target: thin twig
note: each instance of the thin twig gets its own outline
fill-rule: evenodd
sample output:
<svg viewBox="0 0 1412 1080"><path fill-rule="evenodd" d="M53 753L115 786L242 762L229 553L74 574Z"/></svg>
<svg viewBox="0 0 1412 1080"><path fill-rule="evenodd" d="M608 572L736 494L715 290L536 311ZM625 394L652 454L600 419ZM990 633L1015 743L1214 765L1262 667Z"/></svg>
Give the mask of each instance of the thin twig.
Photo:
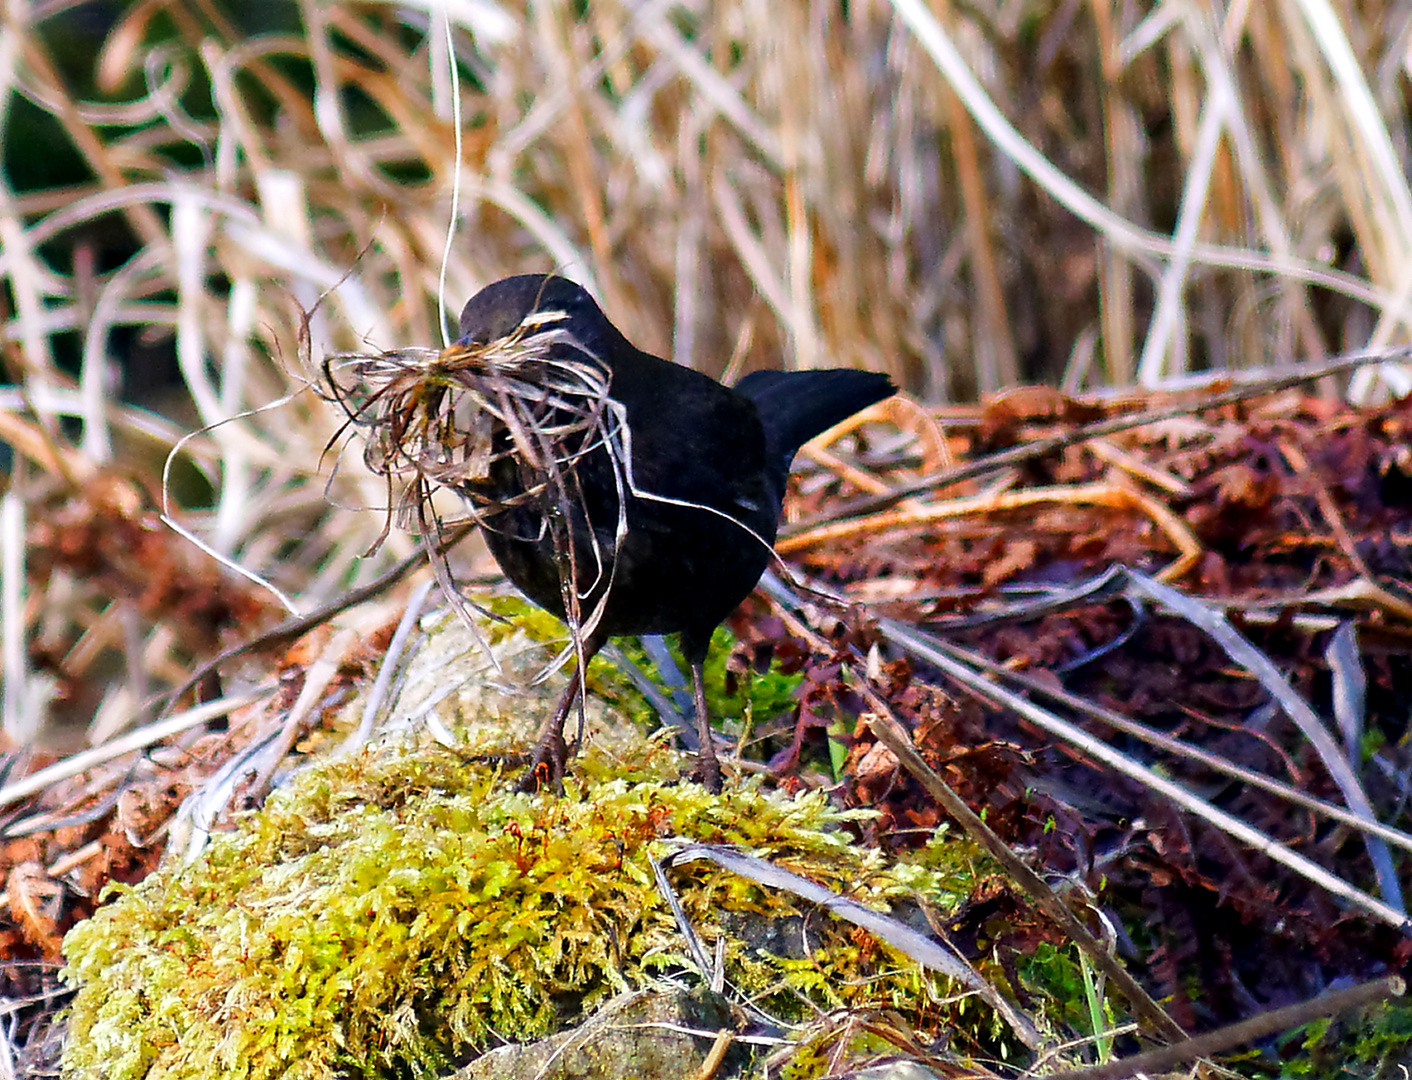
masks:
<svg viewBox="0 0 1412 1080"><path fill-rule="evenodd" d="M1401 977L1393 975L1322 995L1303 1002L1262 1013L1243 1021L1168 1046L1089 1068L1047 1074L1044 1080L1124 1080L1128 1078L1165 1074L1187 1063L1214 1055L1345 1011L1403 996L1405 984Z"/></svg>

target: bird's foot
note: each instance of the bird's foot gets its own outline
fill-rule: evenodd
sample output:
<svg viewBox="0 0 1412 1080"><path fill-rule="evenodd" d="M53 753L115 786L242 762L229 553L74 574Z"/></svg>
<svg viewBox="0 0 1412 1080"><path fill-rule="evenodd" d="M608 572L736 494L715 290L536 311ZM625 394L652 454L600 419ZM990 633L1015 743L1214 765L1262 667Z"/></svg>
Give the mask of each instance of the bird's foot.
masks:
<svg viewBox="0 0 1412 1080"><path fill-rule="evenodd" d="M699 657L693 659L691 664L693 680L693 699L698 738L697 765L692 775L712 794L720 794L722 790L722 775L714 744L715 733L710 723L704 684L704 649Z"/></svg>
<svg viewBox="0 0 1412 1080"><path fill-rule="evenodd" d="M550 732L535 749L530 758L530 767L517 785L517 790L527 793L536 793L546 791L562 794L568 754L562 735L556 732Z"/></svg>
<svg viewBox="0 0 1412 1080"><path fill-rule="evenodd" d="M721 794L723 785L721 768L713 747L708 741L698 753L696 765L690 776L712 794Z"/></svg>

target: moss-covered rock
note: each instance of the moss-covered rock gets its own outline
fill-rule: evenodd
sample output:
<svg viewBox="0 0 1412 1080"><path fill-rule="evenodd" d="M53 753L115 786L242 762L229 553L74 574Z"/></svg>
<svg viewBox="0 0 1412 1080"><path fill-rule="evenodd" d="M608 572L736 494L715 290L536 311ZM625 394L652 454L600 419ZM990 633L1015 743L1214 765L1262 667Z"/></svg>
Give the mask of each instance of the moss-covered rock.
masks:
<svg viewBox="0 0 1412 1080"><path fill-rule="evenodd" d="M787 798L750 782L715 798L696 785L606 774L605 763L588 754L589 783L571 778L564 796L520 794L495 767L465 759L425 738L410 739L307 770L233 833L216 838L194 866L164 868L69 934L68 977L78 986L66 1063L69 1076L110 1078L211 1076L326 1077L345 1069L371 1076L408 1066L427 1071L479 1046L539 1036L614 993L642 985L655 973L689 968L682 941L655 883L650 858L668 836L738 845L867 902L884 903L929 875L912 867L901 877L839 830L840 815L819 794ZM910 962L817 915L807 959L777 957L728 937L727 976L768 1008L796 1017L807 999L822 1007L916 1005L926 997L926 978ZM793 915L794 900L706 866L675 875L685 912L709 943L738 912Z"/></svg>
<svg viewBox="0 0 1412 1080"><path fill-rule="evenodd" d="M502 768L415 730L390 736L355 754L314 764L184 867L173 862L75 928L66 942L67 976L77 988L64 1067L70 1078L290 1077L426 1075L493 1045L544 1036L613 996L694 967L654 877L651 860L677 838L738 846L875 907L919 892L946 908L941 873L918 865L893 866L851 842L843 814L818 793L789 797L748 780L715 797L679 779L679 756L631 729L595 736L575 763L563 796L520 794ZM786 1021L841 1007L897 1009L914 1018L927 1014L934 978L867 935L796 900L707 865L695 864L670 873L685 912L709 949L722 937L728 988ZM483 684L467 682L480 732L465 736L473 750L504 749L503 727L526 726L540 707L497 703ZM777 956L729 930L745 914L808 921L807 956ZM414 714L423 695L459 677L430 653L413 665L395 712ZM443 701L442 727L470 719L465 695ZM509 652L533 668L543 661L515 644Z"/></svg>

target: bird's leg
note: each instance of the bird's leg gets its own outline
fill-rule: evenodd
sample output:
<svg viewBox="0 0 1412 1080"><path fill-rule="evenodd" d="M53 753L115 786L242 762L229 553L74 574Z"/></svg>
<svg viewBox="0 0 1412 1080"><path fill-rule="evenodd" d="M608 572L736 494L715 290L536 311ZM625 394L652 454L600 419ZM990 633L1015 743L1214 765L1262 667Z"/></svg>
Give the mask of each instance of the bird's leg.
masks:
<svg viewBox="0 0 1412 1080"><path fill-rule="evenodd" d="M722 789L722 775L714 744L707 706L704 683L703 662L698 660L691 663L694 705L699 742L697 770L702 784L710 793L719 794Z"/></svg>
<svg viewBox="0 0 1412 1080"><path fill-rule="evenodd" d="M562 782L567 761L567 751L563 733L568 714L579 695L581 682L580 670L576 669L570 678L569 682L554 711L542 724L530 762L530 767L518 786L520 791L533 792L548 789L556 791L562 790Z"/></svg>
<svg viewBox="0 0 1412 1080"><path fill-rule="evenodd" d="M580 661L554 711L541 727L530 761L530 768L519 784L519 790L530 792L548 789L560 792L569 754L564 737L566 721L575 703L580 703L581 717L584 692L584 673L588 663L602 647L602 641L591 638L583 643ZM582 737L582 725L575 746L577 750Z"/></svg>

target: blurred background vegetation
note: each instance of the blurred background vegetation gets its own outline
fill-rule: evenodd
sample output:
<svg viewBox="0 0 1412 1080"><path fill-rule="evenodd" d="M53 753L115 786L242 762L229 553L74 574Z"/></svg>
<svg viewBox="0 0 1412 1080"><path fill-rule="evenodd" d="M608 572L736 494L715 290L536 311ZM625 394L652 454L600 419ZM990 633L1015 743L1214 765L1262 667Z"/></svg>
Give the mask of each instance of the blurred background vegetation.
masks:
<svg viewBox="0 0 1412 1080"><path fill-rule="evenodd" d="M377 573L413 543L395 532L377 559L361 558L382 529L384 496L353 452L324 454L340 418L304 381L331 352L440 344L469 295L501 275L556 269L587 284L634 342L717 376L757 367L851 365L886 371L922 400L941 405L1031 381L1082 391L1176 385L1197 371L1252 368L1405 342L1412 309L1411 6L1396 0L971 0L734 0L718 3L627 0L519 5L488 0L421 0L415 3L38 0L8 5L0 40L0 357L0 585L7 734L23 743L54 713L80 718L94 738L132 718L151 690L176 682L193 654L273 619L264 591L239 592L201 553L155 524L165 459L184 434L167 486L182 522L214 549L269 579L307 607ZM1348 388L1357 398L1409 389L1401 371L1387 367Z"/></svg>

